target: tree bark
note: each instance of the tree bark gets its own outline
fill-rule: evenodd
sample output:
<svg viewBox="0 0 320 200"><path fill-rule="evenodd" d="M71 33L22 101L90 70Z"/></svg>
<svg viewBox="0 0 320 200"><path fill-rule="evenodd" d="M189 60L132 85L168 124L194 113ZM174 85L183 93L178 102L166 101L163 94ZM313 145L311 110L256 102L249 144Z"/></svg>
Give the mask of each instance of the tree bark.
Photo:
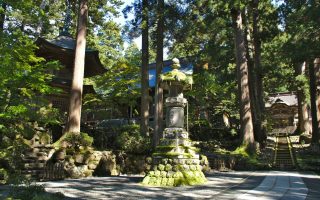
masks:
<svg viewBox="0 0 320 200"><path fill-rule="evenodd" d="M156 64L156 76L155 97L155 108L154 117L155 115L154 121L155 123L153 139L153 146L154 148L158 145L160 136L162 130L163 118L163 90L160 85L160 75L162 71L163 65L163 41L164 35L163 37L164 27L164 18L163 14L164 10L164 0L158 0L157 7L157 16L158 20L157 31L157 38L156 45L157 43Z"/></svg>
<svg viewBox="0 0 320 200"><path fill-rule="evenodd" d="M314 61L315 72L316 76L316 86L317 92L316 101L317 113L318 125L320 131L320 92L318 88L318 87L320 83L320 58L316 58Z"/></svg>
<svg viewBox="0 0 320 200"><path fill-rule="evenodd" d="M247 15L248 13L246 9L242 14L243 18L244 32L244 41L246 52L247 63L248 69L248 82L250 94L250 98L252 114L252 120L254 133L254 137L256 141L260 142L260 135L259 116L260 114L258 101L257 98L257 94L256 85L257 83L253 60L250 54L249 45L250 37L248 17Z"/></svg>
<svg viewBox="0 0 320 200"><path fill-rule="evenodd" d="M312 122L312 144L317 145L319 144L319 126L317 117L317 113L316 96L316 83L315 72L313 63L310 63L309 66L309 75L310 93L311 108Z"/></svg>
<svg viewBox="0 0 320 200"><path fill-rule="evenodd" d="M298 108L298 120L299 118L298 125L298 129L300 133L304 133L305 132L309 134L311 133L308 112L308 108L305 95L302 89L300 88L297 89ZM302 64L298 65L297 66L295 70L296 75L305 75L305 72L306 64L304 61Z"/></svg>
<svg viewBox="0 0 320 200"><path fill-rule="evenodd" d="M235 40L235 51L237 70L238 88L239 92L240 108L241 133L242 139L242 144L247 147L249 151L253 152L254 142L254 134L253 130L252 117L250 99L249 87L248 82L248 68L246 56L246 52L243 33L242 22L241 11L237 10L232 10L232 15L234 24Z"/></svg>
<svg viewBox="0 0 320 200"><path fill-rule="evenodd" d="M5 13L7 8L7 4L6 3L1 1L2 3L1 2L1 7L3 11L0 15L0 33L3 33L4 27L5 17Z"/></svg>
<svg viewBox="0 0 320 200"><path fill-rule="evenodd" d="M149 136L148 126L149 120L149 74L148 70L149 58L149 45L148 24L148 0L143 0L142 3L142 54L142 58L141 79L141 111L140 115L141 115L140 127L141 133L147 136Z"/></svg>
<svg viewBox="0 0 320 200"><path fill-rule="evenodd" d="M264 116L265 104L264 99L262 71L261 60L261 43L259 31L259 12L258 8L259 4L259 0L253 0L253 7L252 5L253 11L253 43L254 49L253 60L254 64L255 80L255 85L254 89L256 105L257 107L257 111L256 115L257 120L256 124L259 137L258 141L259 141L260 145L262 142L263 144L266 139L266 134L263 128L262 123Z"/></svg>
<svg viewBox="0 0 320 200"><path fill-rule="evenodd" d="M85 57L86 42L86 38L88 11L88 0L80 0L78 21L78 25L76 45L75 54L74 67L70 99L68 119L66 126L66 132L80 133L81 113L82 100L83 82L84 75Z"/></svg>

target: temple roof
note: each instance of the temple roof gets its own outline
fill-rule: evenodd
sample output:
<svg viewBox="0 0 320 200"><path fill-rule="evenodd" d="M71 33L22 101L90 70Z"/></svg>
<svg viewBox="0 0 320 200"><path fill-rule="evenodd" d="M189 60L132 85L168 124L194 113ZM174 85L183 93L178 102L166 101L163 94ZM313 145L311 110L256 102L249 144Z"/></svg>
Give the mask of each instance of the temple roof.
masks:
<svg viewBox="0 0 320 200"><path fill-rule="evenodd" d="M265 105L266 108L271 107L276 103L286 104L288 106L297 106L298 104L298 102L296 94L291 92L283 92L285 93L270 94L267 101Z"/></svg>
<svg viewBox="0 0 320 200"><path fill-rule="evenodd" d="M48 60L58 60L65 66L72 71L73 69L74 57L76 42L73 38L63 35L61 35L56 38L52 40L48 40L40 37L37 39L36 43L39 48L37 51L37 55L43 57ZM84 77L89 77L101 74L107 71L103 66L99 58L99 52L90 48L86 48L85 61L85 68Z"/></svg>

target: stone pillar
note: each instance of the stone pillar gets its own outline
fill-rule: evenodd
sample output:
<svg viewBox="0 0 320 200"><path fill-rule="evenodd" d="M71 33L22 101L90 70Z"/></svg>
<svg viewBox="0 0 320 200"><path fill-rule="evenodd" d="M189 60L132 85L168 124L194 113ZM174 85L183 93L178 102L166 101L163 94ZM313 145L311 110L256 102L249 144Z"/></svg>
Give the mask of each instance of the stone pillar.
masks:
<svg viewBox="0 0 320 200"><path fill-rule="evenodd" d="M173 70L161 76L164 89L169 90L169 97L165 99L166 113L166 127L163 133L163 137L152 156L153 160L153 165L152 169L145 177L142 183L145 185L158 186L170 186L191 185L202 184L206 182L206 179L202 171L199 158L198 149L193 146L188 133L185 129L184 116L184 109L188 101L183 96L183 90L188 87L188 86L192 80L182 72L177 69L180 67L178 59L173 59Z"/></svg>

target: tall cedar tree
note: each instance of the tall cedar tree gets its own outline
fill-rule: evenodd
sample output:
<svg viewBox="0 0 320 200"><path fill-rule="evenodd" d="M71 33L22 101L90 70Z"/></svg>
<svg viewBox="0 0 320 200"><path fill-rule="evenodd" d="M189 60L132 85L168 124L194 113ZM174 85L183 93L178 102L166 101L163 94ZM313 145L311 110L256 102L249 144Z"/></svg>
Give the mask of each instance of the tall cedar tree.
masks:
<svg viewBox="0 0 320 200"><path fill-rule="evenodd" d="M299 86L297 89L298 110L298 129L300 133L304 133L305 132L309 134L311 133L311 127L309 122L308 111L308 107L305 93L302 86ZM306 62L304 62L301 64L296 65L295 70L295 75L298 76L305 76L306 66Z"/></svg>
<svg viewBox="0 0 320 200"><path fill-rule="evenodd" d="M141 25L142 31L142 57L141 78L141 120L140 125L141 133L142 133L148 136L149 134L148 130L149 112L149 76L148 72L149 56L149 44L148 23L148 0L143 0L142 3L142 21Z"/></svg>
<svg viewBox="0 0 320 200"><path fill-rule="evenodd" d="M252 120L252 115L251 111L250 98L248 80L248 68L246 56L246 50L245 46L241 12L240 10L232 9L231 13L232 13L233 22L235 37L235 48L236 60L237 70L238 88L240 103L240 114L241 128L242 144L247 147L247 151L253 152L254 140L254 136Z"/></svg>
<svg viewBox="0 0 320 200"><path fill-rule="evenodd" d="M316 76L316 87L318 87L320 83L320 58L316 58L314 61L315 72ZM316 106L317 104L317 113L318 125L320 131L320 92L317 88Z"/></svg>
<svg viewBox="0 0 320 200"><path fill-rule="evenodd" d="M309 66L309 73L310 91L311 110L312 120L312 144L317 145L319 144L319 131L317 115L316 95L316 83L315 72L313 63L310 63Z"/></svg>
<svg viewBox="0 0 320 200"><path fill-rule="evenodd" d="M163 125L163 90L160 85L160 76L163 66L163 42L164 38L163 34L164 30L164 15L163 17L164 9L164 0L158 0L157 7L157 16L158 20L157 27L157 37L156 44L157 48L156 63L156 76L155 97L155 116L154 114L155 129L153 137L153 147L157 147L156 146L159 142L160 135L162 130Z"/></svg>
<svg viewBox="0 0 320 200"><path fill-rule="evenodd" d="M80 133L81 112L82 100L83 83L84 73L85 58L86 38L86 32L87 27L86 27L88 15L88 0L81 0L79 6L78 25L76 45L75 54L74 66L71 91L70 97L70 101L68 117L66 127L66 132Z"/></svg>
<svg viewBox="0 0 320 200"><path fill-rule="evenodd" d="M252 16L253 24L252 31L253 37L254 55L253 53L254 70L256 83L254 89L255 99L257 108L256 113L257 119L256 124L256 128L257 132L256 135L258 135L258 140L261 144L266 138L266 136L262 126L262 122L263 120L265 103L264 100L263 79L262 75L261 56L261 41L259 29L259 0L253 0L252 6L253 12L252 11L253 18Z"/></svg>

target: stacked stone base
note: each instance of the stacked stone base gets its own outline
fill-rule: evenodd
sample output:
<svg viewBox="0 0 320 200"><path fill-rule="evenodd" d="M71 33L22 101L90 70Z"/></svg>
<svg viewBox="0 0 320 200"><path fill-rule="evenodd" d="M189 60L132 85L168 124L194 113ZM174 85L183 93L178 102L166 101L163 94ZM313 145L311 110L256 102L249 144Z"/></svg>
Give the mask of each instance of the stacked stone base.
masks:
<svg viewBox="0 0 320 200"><path fill-rule="evenodd" d="M148 172L144 179L142 183L143 185L156 186L169 186L192 185L196 185L205 183L206 179L202 171L202 167L200 163L199 155L196 152L199 150L193 146L192 147L192 142L188 138L188 133L182 128L166 128L164 132L164 138L160 140L160 145L156 149L155 153L153 153L153 164L152 170Z"/></svg>
<svg viewBox="0 0 320 200"><path fill-rule="evenodd" d="M173 158L167 158L161 157L163 158L156 157L154 162L153 170L149 171L147 175L143 180L142 184L150 186L170 186L193 185L197 185L202 184L206 182L205 176L202 171L202 168L199 163L199 159Z"/></svg>

